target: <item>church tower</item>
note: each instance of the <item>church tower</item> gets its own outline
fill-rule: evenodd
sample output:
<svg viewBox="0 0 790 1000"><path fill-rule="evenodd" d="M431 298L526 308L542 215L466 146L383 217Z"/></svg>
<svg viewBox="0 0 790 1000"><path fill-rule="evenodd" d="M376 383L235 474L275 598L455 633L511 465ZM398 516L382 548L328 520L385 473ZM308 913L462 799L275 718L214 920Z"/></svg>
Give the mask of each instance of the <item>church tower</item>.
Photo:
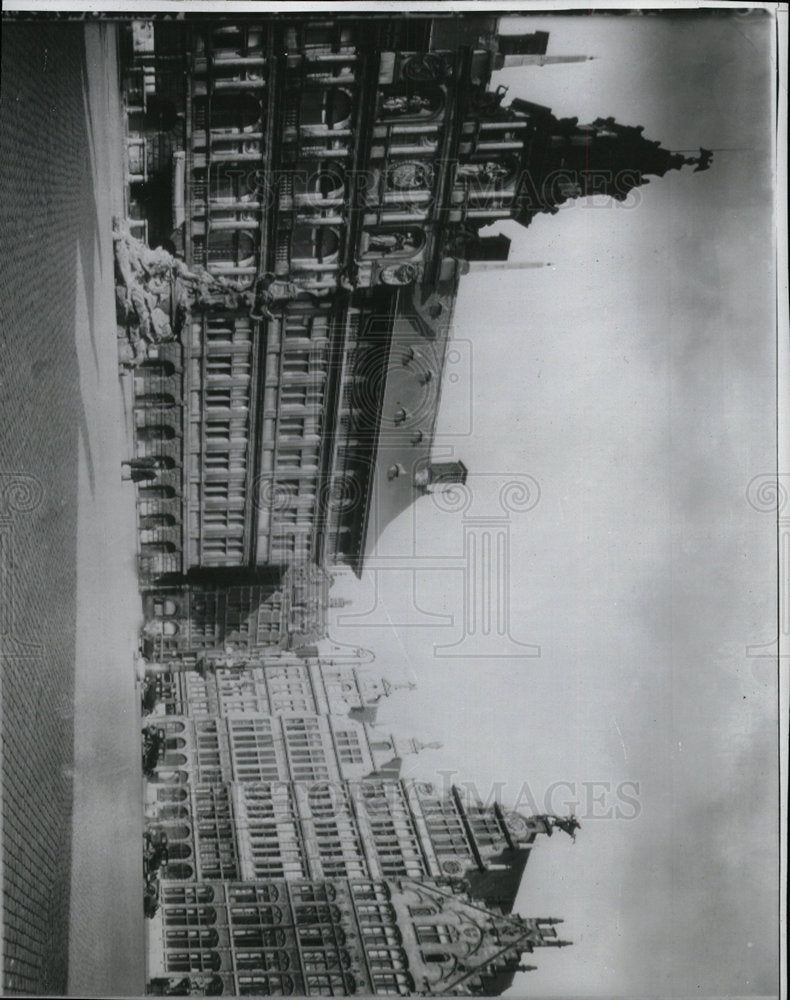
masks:
<svg viewBox="0 0 790 1000"><path fill-rule="evenodd" d="M530 125L533 140L525 150L521 180L515 199L513 217L526 227L538 213L555 213L563 203L575 198L602 194L622 203L635 188L648 184L651 177L664 177L669 171L678 170L687 165L694 165L697 172L709 166L713 154L702 148L698 157L690 157L663 148L659 142L645 138L643 126L621 125L612 118L597 118L589 124L579 124L577 117L557 119L548 108L516 97L507 109Z"/></svg>

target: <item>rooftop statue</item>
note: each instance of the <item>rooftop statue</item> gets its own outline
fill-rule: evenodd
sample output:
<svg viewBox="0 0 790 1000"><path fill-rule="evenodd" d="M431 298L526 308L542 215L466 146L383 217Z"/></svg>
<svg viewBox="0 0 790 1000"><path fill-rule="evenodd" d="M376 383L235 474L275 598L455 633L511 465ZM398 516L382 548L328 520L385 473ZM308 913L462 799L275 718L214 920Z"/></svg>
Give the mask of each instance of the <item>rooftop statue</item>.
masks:
<svg viewBox="0 0 790 1000"><path fill-rule="evenodd" d="M555 828L561 830L570 836L574 842L576 838L576 831L581 828L581 825L575 816L561 817L551 814L546 814L535 817L543 823L547 834L550 836Z"/></svg>
<svg viewBox="0 0 790 1000"><path fill-rule="evenodd" d="M713 156L713 151L700 147L700 153L698 158L688 158L686 162L689 163L696 163L694 172L700 172L709 169Z"/></svg>
<svg viewBox="0 0 790 1000"><path fill-rule="evenodd" d="M644 126L620 124L611 116L580 124L576 117L556 118L549 109L517 98L508 106L511 114L528 117L537 133L546 140L537 146L524 171L525 180L516 196L515 219L527 226L538 213L555 213L565 202L579 197L606 196L620 202L625 201L634 189L648 184L651 177L663 177L669 172L693 165L695 173L707 170L712 163L713 151L702 147L697 156L687 156L686 152L663 148L660 142L644 136Z"/></svg>

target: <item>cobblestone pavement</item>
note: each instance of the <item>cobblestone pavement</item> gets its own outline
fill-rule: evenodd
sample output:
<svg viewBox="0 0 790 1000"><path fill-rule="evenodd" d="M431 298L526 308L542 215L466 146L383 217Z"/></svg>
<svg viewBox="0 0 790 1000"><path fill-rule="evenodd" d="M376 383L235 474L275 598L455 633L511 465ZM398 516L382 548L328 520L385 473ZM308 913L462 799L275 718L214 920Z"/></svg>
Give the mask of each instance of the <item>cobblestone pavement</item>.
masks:
<svg viewBox="0 0 790 1000"><path fill-rule="evenodd" d="M105 337L114 349L114 327L96 313L93 288L112 279L112 264L98 250L109 222L107 206L97 199L96 163L91 150L107 142L107 136L92 134L85 28L81 25L5 23L2 35L2 87L0 169L2 252L0 271L0 579L4 616L0 620L2 664L2 815L3 909L2 994L63 993L67 991L72 871L72 816L74 796L74 714L80 461L92 491L107 472L106 458L89 446L102 403L84 396L84 370L107 371ZM122 901L111 916L126 934ZM128 705L133 704L132 667L129 663ZM133 902L142 940L141 905ZM107 400L117 405L117 380Z"/></svg>

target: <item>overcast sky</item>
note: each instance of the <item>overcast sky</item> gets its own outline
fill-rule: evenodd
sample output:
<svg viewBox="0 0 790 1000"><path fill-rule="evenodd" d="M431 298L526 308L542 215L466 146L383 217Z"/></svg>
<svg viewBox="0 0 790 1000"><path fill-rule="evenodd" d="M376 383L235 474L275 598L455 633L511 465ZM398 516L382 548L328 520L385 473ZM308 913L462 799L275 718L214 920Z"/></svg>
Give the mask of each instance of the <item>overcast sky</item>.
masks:
<svg viewBox="0 0 790 1000"><path fill-rule="evenodd" d="M533 853L517 908L525 915L562 916L573 948L536 953L539 971L518 977L514 994L744 995L776 991L776 693L773 661L746 656L746 647L775 637L775 522L746 503L748 482L775 468L775 364L770 93L773 81L768 20L732 16L698 19L622 17L535 18L534 26L550 30L549 54L595 54L589 63L503 71L494 82L583 122L612 115L672 149L725 148L705 174L687 170L650 182L634 207L573 205L524 229L507 224L514 260L551 261L551 268L470 275L463 280L454 326L464 375L444 390L436 445L451 448L468 465L477 514L497 514L495 475L533 477L541 498L532 511L510 515L510 600L513 637L542 647L540 657L489 661L435 656L434 645L455 642L461 627L338 628L336 637L372 647L391 679L413 678L420 689L395 694L379 716L403 734L444 741L444 747L407 760L407 771L428 778L452 768L486 795L494 782L504 782L503 801L543 804L552 782L569 782L553 799L559 813L575 805L583 824L575 845L559 833ZM402 553L417 529L418 551L455 559L463 554L463 520L423 499L384 532L380 552ZM424 610L459 615L463 597L460 572L420 571L416 597ZM407 573L378 573L381 607L370 622L403 621L411 609ZM610 792L594 787L596 815L616 806L619 782L639 783L639 813L633 820L590 817L589 782L607 782ZM371 581L338 583L332 592L352 597L357 614L371 605Z"/></svg>

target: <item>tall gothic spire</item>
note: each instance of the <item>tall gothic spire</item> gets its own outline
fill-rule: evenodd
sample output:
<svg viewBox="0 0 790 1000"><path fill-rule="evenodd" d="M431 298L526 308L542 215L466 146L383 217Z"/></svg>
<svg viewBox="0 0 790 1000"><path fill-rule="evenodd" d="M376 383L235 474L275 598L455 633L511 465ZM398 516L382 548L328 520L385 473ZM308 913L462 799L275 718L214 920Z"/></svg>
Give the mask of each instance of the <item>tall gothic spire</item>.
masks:
<svg viewBox="0 0 790 1000"><path fill-rule="evenodd" d="M623 202L634 189L649 183L651 177L662 177L668 172L693 164L696 172L709 168L713 153L702 148L698 157L689 157L662 147L659 141L650 140L643 135L643 126L621 125L612 118L598 118L587 124L579 124L577 118L555 118L550 109L516 98L510 105L510 111L530 122L534 131L532 150L526 162L514 212L516 220L527 226L538 213L555 213L563 203L573 199L592 195L607 196Z"/></svg>

